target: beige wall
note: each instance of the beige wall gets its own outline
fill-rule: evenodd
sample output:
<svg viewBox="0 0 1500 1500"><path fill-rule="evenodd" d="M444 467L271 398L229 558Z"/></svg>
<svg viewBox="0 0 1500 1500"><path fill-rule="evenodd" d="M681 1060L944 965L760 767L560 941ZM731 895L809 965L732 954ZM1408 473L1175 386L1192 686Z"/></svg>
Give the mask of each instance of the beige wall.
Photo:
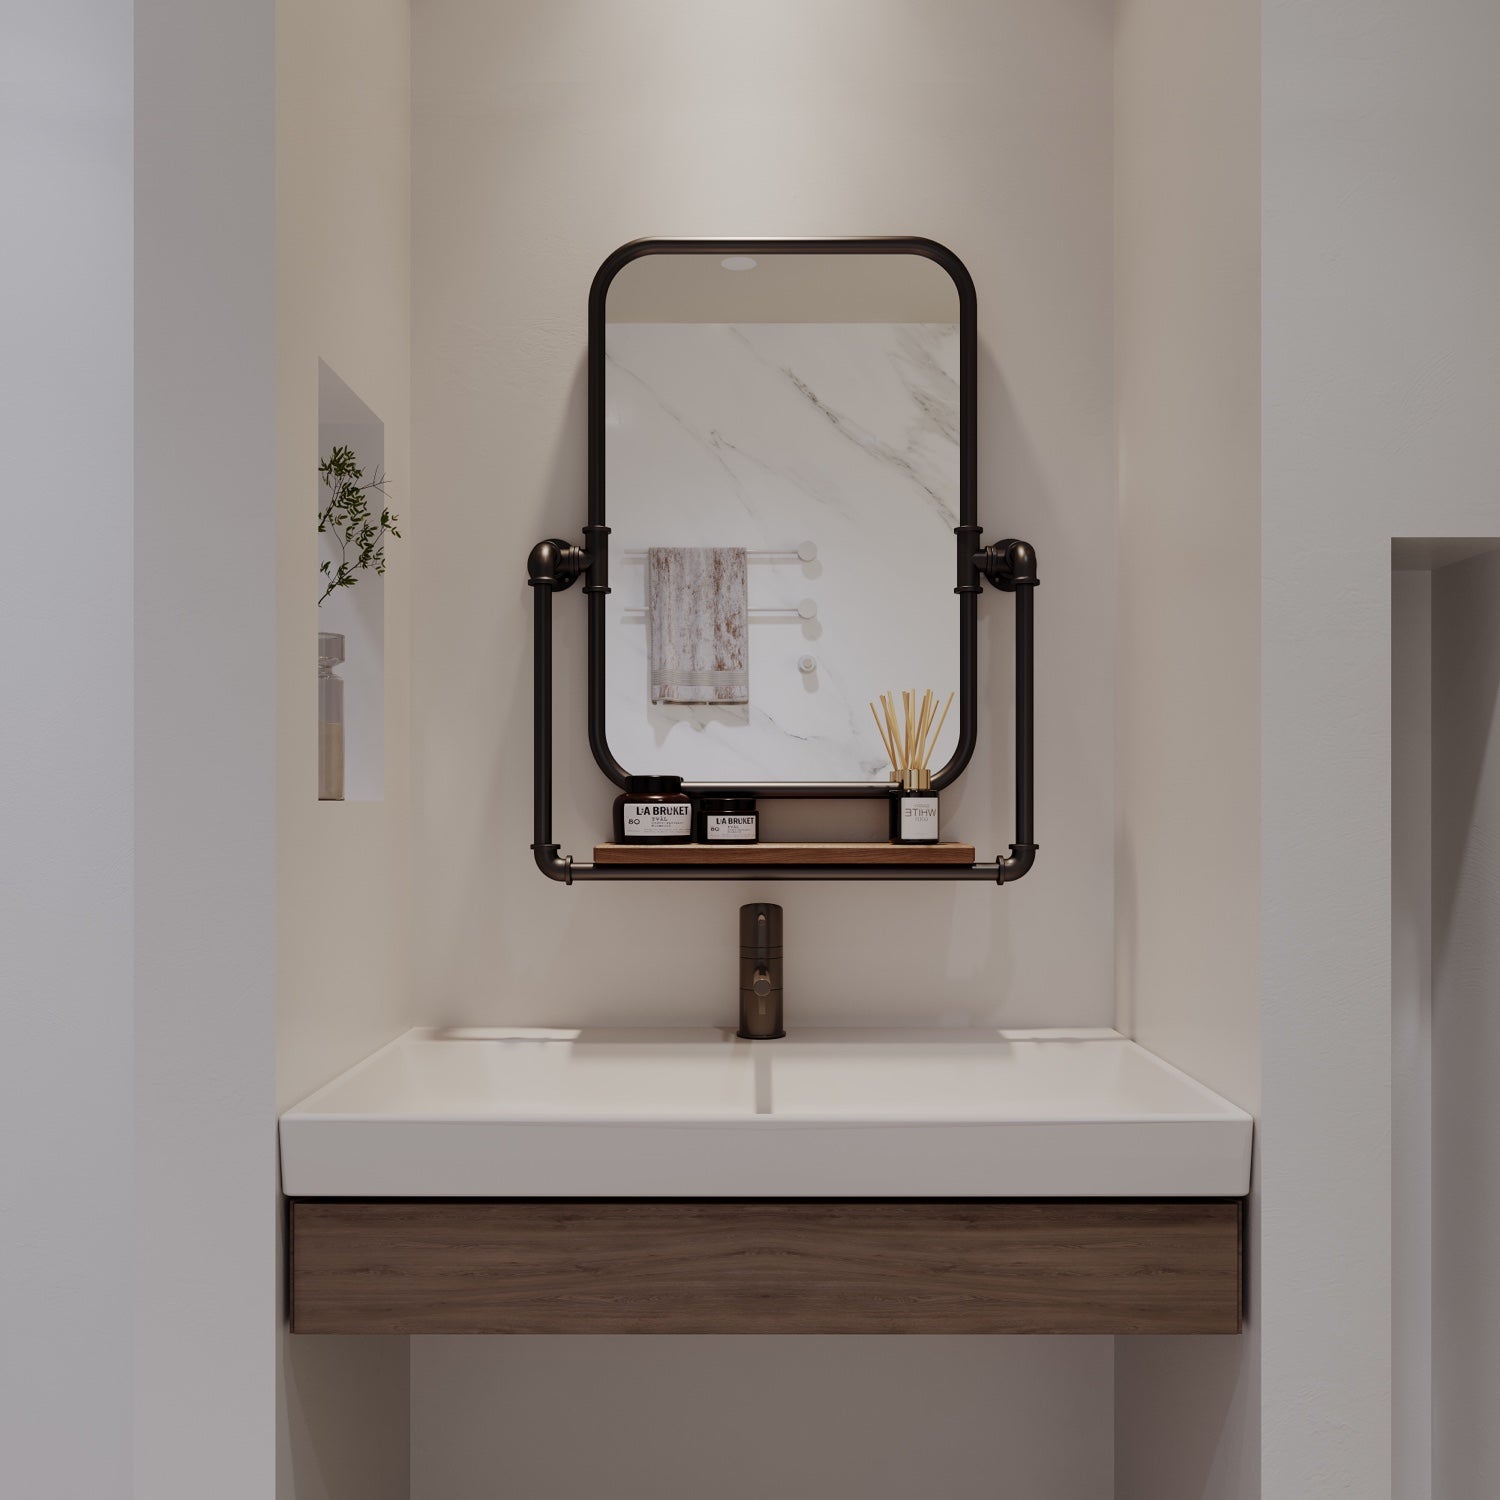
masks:
<svg viewBox="0 0 1500 1500"><path fill-rule="evenodd" d="M1114 444L1112 403L1112 5L1103 0L774 1L744 7L655 0L629 5L426 1L414 10L414 480L424 501L415 559L415 1006L432 1023L724 1023L732 1018L735 907L756 896L787 906L788 1000L796 1021L1103 1023L1113 1020ZM979 285L981 514L991 535L1020 534L1039 547L1040 860L1034 875L1010 890L962 886L549 885L530 856L530 604L522 563L536 539L577 535L584 520L584 299L599 261L636 235L922 233L950 246ZM517 1351L507 1340L467 1348L417 1341L415 1493L445 1500L445 1475L468 1471L503 1492L501 1455L592 1448L626 1461L629 1439L570 1396L569 1370L587 1380L590 1339L534 1352L553 1400L518 1413L497 1395ZM981 754L947 807L952 826L994 854L1010 842L1008 600L983 599ZM1058 1399L1004 1433L1025 1473L1074 1480L1073 1435L1110 1430L1109 1341L1075 1340L1048 1351ZM572 592L558 601L558 831L567 850L586 849L605 826L612 792L586 748L582 598ZM944 1376L913 1340L889 1353L880 1369L917 1445L946 1432L952 1473L992 1477L996 1455L982 1423L948 1425L943 1405L960 1400L966 1351L955 1340ZM639 1341L628 1364L675 1388L729 1378L736 1340ZM853 1339L820 1352L820 1382L800 1377L793 1347L766 1373L813 1405L827 1389L859 1381L867 1356ZM706 1407L695 1451L729 1454L745 1442L744 1414L727 1401ZM1036 1350L1000 1340L987 1350L995 1390L1024 1381ZM443 1419L481 1380L483 1427ZM701 1496L702 1473L671 1471L659 1495ZM1099 1500L1111 1489L1107 1463L1064 1494ZM839 1452L812 1444L819 1476L838 1472Z"/></svg>
<svg viewBox="0 0 1500 1500"><path fill-rule="evenodd" d="M410 544L421 523L410 480L410 164L409 15L406 0L280 0L276 7L277 93L276 259L277 781L277 1104L287 1107L409 1025L410 791ZM318 363L322 358L382 420L391 499L408 540L390 543L385 581L385 796L381 802L317 802L315 664ZM278 1493L286 1500L398 1500L407 1493L407 1341L298 1339L281 1342L278 1425Z"/></svg>
<svg viewBox="0 0 1500 1500"><path fill-rule="evenodd" d="M1112 1500L1109 1341L1038 1337L618 1336L417 1339L413 1346L414 1500L878 1500Z"/></svg>
<svg viewBox="0 0 1500 1500"><path fill-rule="evenodd" d="M289 1106L407 1024L410 797L410 540L389 543L386 591L386 794L382 802L317 802L315 662L318 362L324 359L384 423L391 503L412 535L421 525L410 477L409 20L405 0L283 0L278 7L277 305L278 941L277 1089L279 1105Z"/></svg>
<svg viewBox="0 0 1500 1500"><path fill-rule="evenodd" d="M1116 175L1119 531L1116 856L1120 1020L1145 1044L1249 1109L1258 1099L1259 502L1258 7L1253 0L1121 0L1118 29Z"/></svg>
<svg viewBox="0 0 1500 1500"><path fill-rule="evenodd" d="M1255 0L1120 0L1116 58L1116 389L1120 475L1117 669L1116 938L1119 1023L1151 1049L1254 1113L1259 1105L1259 138L1259 6ZM1258 1330L1252 1295L1250 1326L1233 1339L1120 1339L1117 1348L1117 1493L1121 1500L1245 1500L1260 1494Z"/></svg>
<svg viewBox="0 0 1500 1500"><path fill-rule="evenodd" d="M786 895L790 1001L802 1023L862 1020L1107 1024L1113 1019L1112 836L1113 435L1111 405L1111 6L1102 0L758 5L748 9L660 0L624 7L526 2L480 7L435 1L416 10L415 473L427 506L413 552L416 574L416 1006L427 1021L476 1023L725 1022L734 1008L731 956L736 902L776 891L718 884L552 887L539 878L531 859L531 598L523 583L526 551L545 534L578 535L584 520L584 356L586 290L601 259L639 234L925 232L964 257L980 289L982 518L993 535L1020 534L1038 545L1044 582L1038 607L1040 756L1038 876L1004 892L973 886L799 886ZM950 825L994 854L1011 841L1008 600L982 600L981 751L961 787L944 799ZM586 748L582 597L572 592L557 603L558 832L566 850L586 852L606 826L613 791ZM670 935L671 964L631 962L647 932ZM907 926L931 940L871 942Z"/></svg>

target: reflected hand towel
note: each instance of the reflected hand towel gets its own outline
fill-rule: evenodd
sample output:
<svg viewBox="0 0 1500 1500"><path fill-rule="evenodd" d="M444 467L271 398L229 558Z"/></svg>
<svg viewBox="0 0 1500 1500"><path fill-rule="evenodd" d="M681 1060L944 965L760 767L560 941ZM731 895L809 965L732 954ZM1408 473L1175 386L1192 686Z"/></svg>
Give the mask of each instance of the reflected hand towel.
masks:
<svg viewBox="0 0 1500 1500"><path fill-rule="evenodd" d="M748 657L746 551L742 548L652 548L648 550L648 591L650 698L652 704L748 704Z"/></svg>

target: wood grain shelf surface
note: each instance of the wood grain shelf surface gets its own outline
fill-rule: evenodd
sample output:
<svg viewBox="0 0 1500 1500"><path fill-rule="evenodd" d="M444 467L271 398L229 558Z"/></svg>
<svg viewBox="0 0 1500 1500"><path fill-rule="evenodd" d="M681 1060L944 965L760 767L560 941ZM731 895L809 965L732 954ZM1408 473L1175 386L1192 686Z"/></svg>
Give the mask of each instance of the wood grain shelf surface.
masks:
<svg viewBox="0 0 1500 1500"><path fill-rule="evenodd" d="M761 843L751 844L680 844L657 846L609 843L594 846L594 859L597 864L632 865L762 866L766 865L972 865L975 861L975 846L947 841L932 845L896 845L880 842Z"/></svg>
<svg viewBox="0 0 1500 1500"><path fill-rule="evenodd" d="M294 1332L354 1334L954 1334L1219 1334L1239 1332L1242 1306L1242 1205L1234 1200L591 1200L298 1201L292 1205L291 1288Z"/></svg>

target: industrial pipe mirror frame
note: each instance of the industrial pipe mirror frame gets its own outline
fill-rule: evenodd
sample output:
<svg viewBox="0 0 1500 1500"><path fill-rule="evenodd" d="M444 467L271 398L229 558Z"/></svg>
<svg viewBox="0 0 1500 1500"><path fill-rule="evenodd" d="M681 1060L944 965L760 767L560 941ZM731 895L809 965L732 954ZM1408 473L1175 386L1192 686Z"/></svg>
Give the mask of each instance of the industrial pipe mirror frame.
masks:
<svg viewBox="0 0 1500 1500"><path fill-rule="evenodd" d="M1038 581L1034 548L1012 538L984 546L977 518L977 327L974 283L959 258L940 244L917 236L826 239L641 239L620 247L601 264L590 291L588 369L588 513L581 546L555 538L536 544L528 560L528 582L534 593L534 856L542 874L568 885L578 880L754 879L759 880L986 880L1003 884L1022 878L1037 855L1033 824L1033 594ZM1016 839L1008 856L971 866L767 865L743 866L598 865L563 855L552 834L552 598L582 577L588 612L588 720L591 751L606 777L622 788L629 773L613 756L605 739L606 596L610 593L609 529L605 501L605 300L613 278L629 263L652 254L764 257L778 255L919 255L940 264L957 287L960 314L959 497L954 591L959 601L959 724L957 748L931 781L937 790L952 784L972 758L977 738L977 600L984 580L1016 597L1015 745ZM868 797L885 795L882 782L689 782L689 789L699 796L722 790L761 797Z"/></svg>

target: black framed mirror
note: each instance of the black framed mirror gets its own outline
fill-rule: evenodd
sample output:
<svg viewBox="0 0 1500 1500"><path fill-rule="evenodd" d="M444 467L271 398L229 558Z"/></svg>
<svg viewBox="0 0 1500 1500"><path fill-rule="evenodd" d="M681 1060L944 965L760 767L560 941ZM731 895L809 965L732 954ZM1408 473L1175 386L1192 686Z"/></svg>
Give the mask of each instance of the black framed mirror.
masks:
<svg viewBox="0 0 1500 1500"><path fill-rule="evenodd" d="M969 762L975 745L976 297L963 262L935 241L900 237L845 239L646 239L621 247L600 266L589 296L589 475L589 730L594 757L615 783L643 773L683 776L690 790L739 789L761 796L867 796L889 790L889 766L867 704L884 690L915 687L956 694L955 710L932 758L934 787L949 786Z"/></svg>

